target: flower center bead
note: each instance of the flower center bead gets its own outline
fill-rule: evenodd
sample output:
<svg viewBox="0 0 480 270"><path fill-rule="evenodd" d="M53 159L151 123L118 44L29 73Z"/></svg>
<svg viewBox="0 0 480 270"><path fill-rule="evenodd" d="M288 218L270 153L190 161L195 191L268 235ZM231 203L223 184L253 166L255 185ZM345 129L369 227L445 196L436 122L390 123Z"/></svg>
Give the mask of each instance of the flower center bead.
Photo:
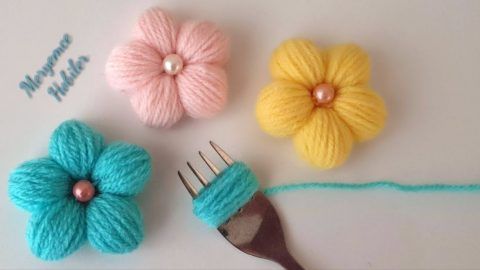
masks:
<svg viewBox="0 0 480 270"><path fill-rule="evenodd" d="M95 194L95 188L91 182L87 180L79 180L73 187L72 192L77 201L82 202L87 202L91 200Z"/></svg>
<svg viewBox="0 0 480 270"><path fill-rule="evenodd" d="M163 68L166 73L171 75L175 75L177 74L182 70L183 66L183 61L179 55L175 54L169 54L164 58L163 63Z"/></svg>
<svg viewBox="0 0 480 270"><path fill-rule="evenodd" d="M335 91L333 87L329 84L319 84L319 85L315 87L312 93L312 96L315 102L315 105L320 106L328 105L328 104L332 102L335 96Z"/></svg>

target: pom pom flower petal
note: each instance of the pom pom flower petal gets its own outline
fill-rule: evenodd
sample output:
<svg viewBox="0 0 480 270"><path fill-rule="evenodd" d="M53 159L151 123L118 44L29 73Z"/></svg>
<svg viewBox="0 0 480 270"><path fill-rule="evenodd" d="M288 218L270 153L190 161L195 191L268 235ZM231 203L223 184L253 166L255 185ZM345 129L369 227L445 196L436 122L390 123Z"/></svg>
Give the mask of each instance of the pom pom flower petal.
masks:
<svg viewBox="0 0 480 270"><path fill-rule="evenodd" d="M270 71L274 81L263 89L258 98L256 109L256 115L259 125L265 132L277 137L293 137L294 144L297 151L303 158L313 165L326 169L341 165L348 157L354 143L374 138L384 126L387 113L384 102L368 85L370 74L370 67L368 55L356 45L350 44L337 46L323 51L310 41L301 39L292 39L284 42L274 51L270 64Z"/></svg>
<svg viewBox="0 0 480 270"><path fill-rule="evenodd" d="M64 258L78 249L87 241L99 251L110 253L123 253L133 251L143 241L143 223L141 214L133 199L143 188L151 175L151 160L149 155L142 147L122 142L105 145L103 136L82 122L71 120L63 123L53 132L49 147L49 156L25 162L11 172L9 183L9 197L14 204L32 213L27 229L27 238L31 251L38 257L45 260L56 260Z"/></svg>
<svg viewBox="0 0 480 270"><path fill-rule="evenodd" d="M229 41L215 24L208 22L198 22L188 21L179 25L175 24L171 16L159 8L151 8L141 16L136 26L136 39L125 45L114 48L111 53L106 64L106 77L111 87L120 90L129 95L132 107L142 122L149 126L156 127L170 127L182 118L184 113L193 118L211 118L224 108L227 100L227 76L223 67L227 62L229 54Z"/></svg>

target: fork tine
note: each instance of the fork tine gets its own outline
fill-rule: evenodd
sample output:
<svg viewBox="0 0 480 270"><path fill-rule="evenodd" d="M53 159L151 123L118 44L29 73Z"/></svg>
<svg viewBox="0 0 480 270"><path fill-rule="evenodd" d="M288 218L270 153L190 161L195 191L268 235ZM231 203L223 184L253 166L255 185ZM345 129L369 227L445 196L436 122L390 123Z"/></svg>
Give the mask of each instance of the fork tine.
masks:
<svg viewBox="0 0 480 270"><path fill-rule="evenodd" d="M179 171L178 170L178 175L180 179L184 185L185 187L192 197L193 198L195 198L198 194L197 190L194 187L183 174Z"/></svg>
<svg viewBox="0 0 480 270"><path fill-rule="evenodd" d="M216 176L217 175L220 173L220 170L214 165L212 161L207 158L200 150L199 153L199 154L204 161L207 165L213 172Z"/></svg>
<svg viewBox="0 0 480 270"><path fill-rule="evenodd" d="M229 167L230 166L234 163L234 161L222 148L212 141L210 141L211 146L212 146L217 153Z"/></svg>
<svg viewBox="0 0 480 270"><path fill-rule="evenodd" d="M207 179L196 169L189 163L191 162L187 162L187 165L194 174L202 184L203 186L207 186L209 183Z"/></svg>

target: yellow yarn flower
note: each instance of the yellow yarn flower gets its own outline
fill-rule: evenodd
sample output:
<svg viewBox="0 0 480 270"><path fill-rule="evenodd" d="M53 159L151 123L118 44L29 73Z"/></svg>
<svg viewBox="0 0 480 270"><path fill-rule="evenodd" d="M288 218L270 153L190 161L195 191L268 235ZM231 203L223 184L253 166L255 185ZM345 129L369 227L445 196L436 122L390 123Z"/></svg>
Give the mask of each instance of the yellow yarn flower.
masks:
<svg viewBox="0 0 480 270"><path fill-rule="evenodd" d="M364 141L375 137L384 127L387 112L383 100L369 87L370 67L368 56L362 49L353 44L341 45L323 51L310 41L301 39L292 39L284 42L274 51L270 64L270 71L274 81L262 90L257 102L256 113L257 119L262 129L273 136L282 137L292 136L296 150L305 159L314 165L323 168L331 168L341 165L348 157L354 143Z"/></svg>

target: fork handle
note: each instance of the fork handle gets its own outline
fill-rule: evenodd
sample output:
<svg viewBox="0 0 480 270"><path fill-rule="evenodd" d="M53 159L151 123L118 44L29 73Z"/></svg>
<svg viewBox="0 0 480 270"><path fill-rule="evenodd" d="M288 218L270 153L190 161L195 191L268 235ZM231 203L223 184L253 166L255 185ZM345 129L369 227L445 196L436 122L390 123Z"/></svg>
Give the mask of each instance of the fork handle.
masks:
<svg viewBox="0 0 480 270"><path fill-rule="evenodd" d="M285 270L304 270L304 268L295 260L291 254L287 253L283 256L281 257L276 260Z"/></svg>

